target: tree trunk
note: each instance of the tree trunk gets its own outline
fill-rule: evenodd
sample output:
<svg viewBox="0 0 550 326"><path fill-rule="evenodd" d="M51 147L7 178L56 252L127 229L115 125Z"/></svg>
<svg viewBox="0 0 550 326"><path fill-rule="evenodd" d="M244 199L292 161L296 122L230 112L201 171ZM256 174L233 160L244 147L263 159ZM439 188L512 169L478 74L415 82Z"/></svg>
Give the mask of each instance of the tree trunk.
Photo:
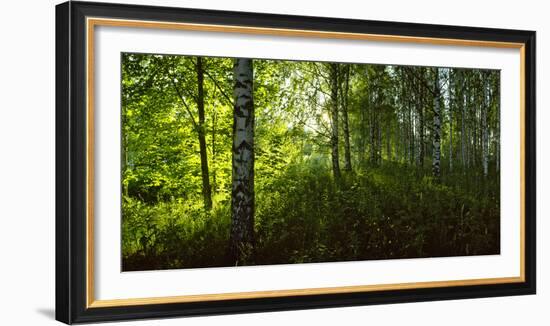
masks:
<svg viewBox="0 0 550 326"><path fill-rule="evenodd" d="M418 109L419 131L419 142L418 159L417 163L422 169L424 166L425 147L424 130L424 100L425 96L424 91L419 85L418 93L420 96L418 104ZM424 77L424 69L422 69L422 74Z"/></svg>
<svg viewBox="0 0 550 326"><path fill-rule="evenodd" d="M432 158L433 156L432 165L432 169L433 175L436 179L440 179L440 145L441 127L440 104L440 97L439 74L439 69L435 67L434 90L434 109L433 132L433 145Z"/></svg>
<svg viewBox="0 0 550 326"><path fill-rule="evenodd" d="M347 172L352 170L351 160L350 135L348 117L348 106L349 86L350 70L350 66L346 65L344 68L344 88L343 93L341 97L342 107L343 120L344 142L344 168Z"/></svg>
<svg viewBox="0 0 550 326"><path fill-rule="evenodd" d="M448 89L449 101L449 117L450 131L449 135L450 139L449 152L449 172L453 173L452 172L453 168L453 118L452 113L453 105L455 105L455 102L456 92L453 97L455 82L454 80L455 76L454 72L451 76L451 72L449 69L448 77L449 75L450 84Z"/></svg>
<svg viewBox="0 0 550 326"><path fill-rule="evenodd" d="M377 137L377 165L381 165L382 163L382 138L381 127L380 118L378 118L377 125L377 132L378 130Z"/></svg>
<svg viewBox="0 0 550 326"><path fill-rule="evenodd" d="M403 161L407 164L409 164L411 159L410 150L411 152L411 125L410 121L411 117L410 112L410 108L411 104L410 99L408 92L406 92L410 90L410 85L404 80L402 89L401 94L402 98L403 110L402 114L403 120L403 144L404 148ZM402 73L403 80L406 76Z"/></svg>
<svg viewBox="0 0 550 326"><path fill-rule="evenodd" d="M466 133L466 108L468 103L467 99L467 95L465 91L463 93L462 107L461 114L462 112L461 121L461 146L462 168L466 170L468 161L467 158L467 138L468 140Z"/></svg>
<svg viewBox="0 0 550 326"><path fill-rule="evenodd" d="M465 112L466 118L466 132L467 136L466 157L466 165L469 170L472 160L473 151L472 146L472 132L471 127L472 121L471 114L472 116L471 110L472 98L469 94L467 97L466 114Z"/></svg>
<svg viewBox="0 0 550 326"><path fill-rule="evenodd" d="M335 179L339 179L341 175L340 173L339 160L339 150L338 146L339 142L339 129L338 122L339 124L338 107L338 65L333 63L330 66L331 92L331 111L332 131L331 138L332 160L333 175Z"/></svg>
<svg viewBox="0 0 550 326"><path fill-rule="evenodd" d="M216 175L217 169L216 157L217 153L216 146L216 134L217 114L216 107L213 108L212 121L212 131L211 135L212 139L212 185L214 194L216 194L218 189L217 183L217 179Z"/></svg>
<svg viewBox="0 0 550 326"><path fill-rule="evenodd" d="M208 164L206 143L205 136L206 132L205 127L204 93L204 71L201 57L197 57L197 67L198 94L197 98L198 114L198 134L200 150L200 154L202 178L202 191L205 210L209 210L212 208L211 189L209 177L209 173Z"/></svg>
<svg viewBox="0 0 550 326"><path fill-rule="evenodd" d="M415 130L414 121L413 123L414 116L412 108L412 103L410 100L409 103L408 117L409 125L409 161L412 166L414 164L415 142L416 142L415 137Z"/></svg>
<svg viewBox="0 0 550 326"><path fill-rule="evenodd" d="M449 111L449 119L450 129L449 136L450 140L449 145L449 171L452 172L453 170L453 121L451 105L450 104Z"/></svg>
<svg viewBox="0 0 550 326"><path fill-rule="evenodd" d="M501 145L500 138L500 123L501 119L500 114L500 101L497 100L495 105L496 105L497 114L496 117L496 168L496 172L498 173L500 169L500 143ZM498 98L500 93L499 92L499 86L498 83L495 89L497 94L496 97Z"/></svg>
<svg viewBox="0 0 550 326"><path fill-rule="evenodd" d="M243 265L253 260L254 241L254 212L255 208L254 197L254 116L253 89L253 63L251 59L235 59L234 66L234 94L232 173L232 200L231 204L232 218L230 241L232 259L235 265Z"/></svg>
<svg viewBox="0 0 550 326"><path fill-rule="evenodd" d="M488 102L489 90L490 84L488 83L487 78L484 78L483 85L483 94L484 102L483 100L481 115L482 113L482 146L483 174L486 178L488 174L488 137L487 116L488 106L489 100Z"/></svg>
<svg viewBox="0 0 550 326"><path fill-rule="evenodd" d="M477 121L479 121L478 116L477 118L478 113L477 106L479 102L479 95L477 94L473 96L472 104L473 112L472 119L471 123L473 136L472 137L472 148L473 152L472 159L473 163L472 166L476 167L478 164L479 149L478 148L478 139L480 138L478 134ZM478 93L477 90L476 93Z"/></svg>
<svg viewBox="0 0 550 326"><path fill-rule="evenodd" d="M386 154L388 162L393 160L393 156L391 144L392 129L390 125L386 125Z"/></svg>
<svg viewBox="0 0 550 326"><path fill-rule="evenodd" d="M400 162L401 160L400 152L401 148L401 139L400 135L401 129L399 126L399 120L395 123L394 130L394 158L396 162ZM400 115L399 111L397 115Z"/></svg>
<svg viewBox="0 0 550 326"><path fill-rule="evenodd" d="M375 107L376 99L376 95L372 89L369 93L369 120L370 126L369 124L370 134L370 160L372 164L376 164L376 120L375 113L376 109Z"/></svg>
<svg viewBox="0 0 550 326"><path fill-rule="evenodd" d="M359 135L358 146L358 160L361 167L364 167L365 155L366 148L365 139L366 138L365 133L367 126L365 109L366 111L366 105L365 107L364 105L360 107L360 114L361 130Z"/></svg>
<svg viewBox="0 0 550 326"><path fill-rule="evenodd" d="M122 149L123 156L121 160L121 168L122 180L124 180L128 164L128 131L124 132L124 128L123 130L122 137L122 143L123 151ZM123 182L122 187L123 185L123 194L128 197L128 184L127 182ZM122 126L126 126L127 124L125 115L123 115L122 118L123 119Z"/></svg>

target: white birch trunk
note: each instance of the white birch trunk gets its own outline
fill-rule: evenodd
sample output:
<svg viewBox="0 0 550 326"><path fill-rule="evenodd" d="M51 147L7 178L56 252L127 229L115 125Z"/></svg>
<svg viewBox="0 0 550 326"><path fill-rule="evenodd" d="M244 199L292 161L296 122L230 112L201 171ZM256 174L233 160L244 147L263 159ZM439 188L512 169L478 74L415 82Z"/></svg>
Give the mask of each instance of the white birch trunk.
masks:
<svg viewBox="0 0 550 326"><path fill-rule="evenodd" d="M500 123L501 119L500 114L500 103L497 99L496 104L497 113L496 134L496 172L500 172L500 144L501 146L500 137ZM496 94L501 94L499 93L498 93Z"/></svg>
<svg viewBox="0 0 550 326"><path fill-rule="evenodd" d="M432 168L433 176L438 179L440 178L440 150L441 124L440 101L439 71L439 68L435 68L434 89L434 106L433 135L433 139L432 164Z"/></svg>
<svg viewBox="0 0 550 326"><path fill-rule="evenodd" d="M487 115L489 100L488 101L489 93L489 84L486 77L483 84L484 86L484 91L483 95L484 99L482 106L482 112L481 110L482 120L482 154L483 174L486 178L488 174L488 162L489 158L488 151L488 132L487 119Z"/></svg>
<svg viewBox="0 0 550 326"><path fill-rule="evenodd" d="M242 265L253 259L254 237L254 212L255 208L254 197L254 114L253 91L253 63L251 59L236 59L234 65L234 108L232 170L232 207L231 244L231 254L235 265Z"/></svg>
<svg viewBox="0 0 550 326"><path fill-rule="evenodd" d="M466 140L465 139L465 114L466 100L466 96L464 92L462 102L462 107L461 114L462 112L461 121L461 151L462 167L465 168L466 164L465 145Z"/></svg>
<svg viewBox="0 0 550 326"><path fill-rule="evenodd" d="M449 103L449 119L450 131L449 135L450 139L449 148L449 170L452 174L453 166L453 121L452 110L454 103L453 95L451 91L453 88L455 83L454 80L454 75L453 73L453 78L451 80L451 72L449 69L448 73L449 79L450 81L448 89Z"/></svg>

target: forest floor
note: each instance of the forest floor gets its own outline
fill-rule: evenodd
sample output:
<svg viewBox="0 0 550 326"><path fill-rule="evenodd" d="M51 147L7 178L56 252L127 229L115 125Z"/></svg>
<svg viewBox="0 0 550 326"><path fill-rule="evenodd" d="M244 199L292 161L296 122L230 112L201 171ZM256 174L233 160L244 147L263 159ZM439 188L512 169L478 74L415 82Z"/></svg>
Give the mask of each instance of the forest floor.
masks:
<svg viewBox="0 0 550 326"><path fill-rule="evenodd" d="M379 167L367 166L352 172L344 172L340 180L335 180L327 168L310 164L302 164L288 167L282 176L272 180L264 180L256 187L255 236L255 250L253 259L248 265L260 265L452 256L498 254L500 250L500 211L498 177L484 179L469 172L467 177L459 171L453 174L447 173L439 183L427 176L430 172L396 163L385 162ZM210 211L203 210L200 198L147 204L126 196L123 201L123 271L232 266L228 250L231 219L230 201L227 195L219 194L214 197L214 208Z"/></svg>

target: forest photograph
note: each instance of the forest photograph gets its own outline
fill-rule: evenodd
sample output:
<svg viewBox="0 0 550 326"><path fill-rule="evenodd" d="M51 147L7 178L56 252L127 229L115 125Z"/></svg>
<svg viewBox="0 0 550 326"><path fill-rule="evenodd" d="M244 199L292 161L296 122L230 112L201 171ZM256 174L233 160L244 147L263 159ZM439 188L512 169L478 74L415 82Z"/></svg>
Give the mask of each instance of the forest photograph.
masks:
<svg viewBox="0 0 550 326"><path fill-rule="evenodd" d="M132 53L121 53L121 271L131 271L420 258L500 254L500 70L326 62Z"/></svg>

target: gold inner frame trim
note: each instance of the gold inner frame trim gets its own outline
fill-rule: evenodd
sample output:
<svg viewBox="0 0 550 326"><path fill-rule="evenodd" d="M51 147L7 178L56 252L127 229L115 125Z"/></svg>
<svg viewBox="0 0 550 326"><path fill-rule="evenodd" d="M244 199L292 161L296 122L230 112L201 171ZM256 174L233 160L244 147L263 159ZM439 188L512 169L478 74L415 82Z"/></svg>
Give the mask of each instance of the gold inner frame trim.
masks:
<svg viewBox="0 0 550 326"><path fill-rule="evenodd" d="M285 297L297 295L336 294L341 293L368 292L422 288L433 288L468 285L478 285L495 284L514 283L518 282L519 277L510 277L506 278L474 279L467 280L469 284L464 284L463 280L451 281L400 283L377 285L369 285L334 287L284 290L264 291L233 293L207 294L163 297L136 298L126 299L100 300L94 301L89 307L94 308L105 307L126 306L150 304L177 303L186 302L209 301L215 301L235 299L244 299L281 297Z"/></svg>
<svg viewBox="0 0 550 326"><path fill-rule="evenodd" d="M115 19L88 17L86 21L86 39L87 111L87 189L86 244L86 307L92 308L177 303L224 300L280 297L379 291L460 286L468 286L525 282L525 44L521 43L421 37L375 34L369 34L290 29L223 25ZM95 26L105 26L178 30L233 33L297 37L359 40L454 46L465 46L519 49L520 53L520 184L520 277L510 277L419 282L315 288L207 294L103 300L96 300L94 292L94 128L94 37Z"/></svg>

